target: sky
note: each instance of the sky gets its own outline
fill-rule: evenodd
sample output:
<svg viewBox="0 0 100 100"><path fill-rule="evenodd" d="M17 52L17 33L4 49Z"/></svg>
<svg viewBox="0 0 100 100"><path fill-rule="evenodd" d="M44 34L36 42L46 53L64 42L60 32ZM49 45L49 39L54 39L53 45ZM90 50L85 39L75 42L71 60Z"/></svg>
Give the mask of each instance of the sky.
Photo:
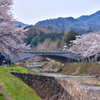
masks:
<svg viewBox="0 0 100 100"><path fill-rule="evenodd" d="M98 11L99 9L100 11L100 0L13 0L14 4L13 6L13 10L12 12L14 16L17 20L22 22L26 24L30 24L34 25L35 24L39 21L40 21L52 18L65 17L72 17L77 18L83 15L89 15L94 13Z"/></svg>

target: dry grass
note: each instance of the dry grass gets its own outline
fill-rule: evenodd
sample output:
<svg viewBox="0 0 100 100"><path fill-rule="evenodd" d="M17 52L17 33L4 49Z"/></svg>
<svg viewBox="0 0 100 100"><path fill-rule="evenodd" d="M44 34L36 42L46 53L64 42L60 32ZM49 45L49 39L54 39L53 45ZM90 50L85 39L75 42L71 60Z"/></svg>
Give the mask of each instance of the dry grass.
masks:
<svg viewBox="0 0 100 100"><path fill-rule="evenodd" d="M16 64L14 65L19 66L26 67L25 63L21 62L14 63Z"/></svg>
<svg viewBox="0 0 100 100"><path fill-rule="evenodd" d="M65 64L66 65L62 68L62 72L66 74L73 75L82 75L84 76L87 75L85 76L90 75L97 77L100 76L100 64L96 63L81 63L75 62L77 63L73 63Z"/></svg>
<svg viewBox="0 0 100 100"><path fill-rule="evenodd" d="M96 80L91 79L93 80L87 79L89 80L82 80L82 83L85 85L89 85L96 86L100 86L100 81Z"/></svg>
<svg viewBox="0 0 100 100"><path fill-rule="evenodd" d="M51 61L43 67L46 69L57 69L57 70L61 67L61 63L59 62L55 62L55 60L53 60Z"/></svg>

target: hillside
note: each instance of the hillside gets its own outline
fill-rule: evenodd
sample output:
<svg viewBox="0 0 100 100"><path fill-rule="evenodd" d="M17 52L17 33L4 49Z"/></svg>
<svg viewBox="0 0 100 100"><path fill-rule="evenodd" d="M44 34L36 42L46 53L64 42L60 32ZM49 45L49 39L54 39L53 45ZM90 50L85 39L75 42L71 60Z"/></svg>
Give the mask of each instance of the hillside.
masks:
<svg viewBox="0 0 100 100"><path fill-rule="evenodd" d="M39 49L51 49L49 48L54 49L58 48L57 47L57 43L63 38L64 34L64 32L54 30L50 29L45 29L32 26L30 26L26 27L30 30L27 31L27 39L24 40L25 44L26 42L28 46L29 45L31 44L32 49L33 47Z"/></svg>
<svg viewBox="0 0 100 100"><path fill-rule="evenodd" d="M37 27L39 27L47 29L53 29L61 31L67 31L72 29L76 31L81 34L84 33L93 32L91 31L96 31L100 30L100 11L98 11L95 13L90 15L86 15L80 16L80 17L75 19L72 17L65 17L67 18L60 17L56 19L52 19L40 21L34 25Z"/></svg>

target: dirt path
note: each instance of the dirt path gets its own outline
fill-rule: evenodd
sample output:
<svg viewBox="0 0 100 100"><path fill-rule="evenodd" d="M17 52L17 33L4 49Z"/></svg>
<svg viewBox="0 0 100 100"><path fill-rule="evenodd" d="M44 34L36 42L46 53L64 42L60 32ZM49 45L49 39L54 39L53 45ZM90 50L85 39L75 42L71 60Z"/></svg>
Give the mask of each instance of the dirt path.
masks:
<svg viewBox="0 0 100 100"><path fill-rule="evenodd" d="M3 83L0 83L0 91L3 95L4 96L4 100L13 100L6 92L3 87Z"/></svg>

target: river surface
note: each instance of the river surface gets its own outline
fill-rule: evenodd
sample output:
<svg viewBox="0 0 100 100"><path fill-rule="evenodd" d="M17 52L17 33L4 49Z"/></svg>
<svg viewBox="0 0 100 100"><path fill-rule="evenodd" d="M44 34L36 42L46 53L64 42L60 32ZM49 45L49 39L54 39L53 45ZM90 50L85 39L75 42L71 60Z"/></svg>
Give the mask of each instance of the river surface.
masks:
<svg viewBox="0 0 100 100"><path fill-rule="evenodd" d="M53 73L41 73L45 76L49 76L56 77L66 78L68 75L57 74Z"/></svg>
<svg viewBox="0 0 100 100"><path fill-rule="evenodd" d="M84 85L80 85L81 88L85 88L89 90L89 89L96 90L100 90L100 86L98 86L86 85L82 84Z"/></svg>

